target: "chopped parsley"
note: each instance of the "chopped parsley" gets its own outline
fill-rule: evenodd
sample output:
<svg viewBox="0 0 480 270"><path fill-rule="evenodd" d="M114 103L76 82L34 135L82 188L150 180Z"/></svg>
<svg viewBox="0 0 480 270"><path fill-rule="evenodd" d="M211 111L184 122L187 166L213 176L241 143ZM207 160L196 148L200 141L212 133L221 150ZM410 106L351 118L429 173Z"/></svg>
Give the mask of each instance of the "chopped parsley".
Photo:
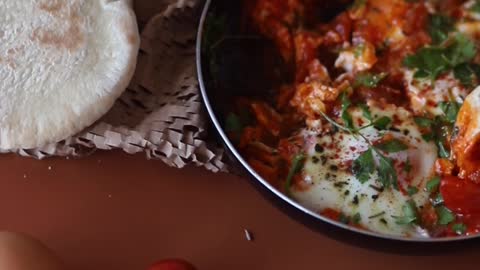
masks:
<svg viewBox="0 0 480 270"><path fill-rule="evenodd" d="M447 16L438 14L435 14L430 16L429 20L428 31L431 37L434 44L440 44L446 40L447 40L450 32L454 30L454 24L453 19Z"/></svg>
<svg viewBox="0 0 480 270"><path fill-rule="evenodd" d="M288 196L292 195L291 194L291 187L293 179L293 178L297 173L301 171L303 167L303 163L305 159L305 155L302 153L294 156L292 160L292 164L288 173L285 185L285 189Z"/></svg>
<svg viewBox="0 0 480 270"><path fill-rule="evenodd" d="M372 124L376 129L380 130L384 130L388 129L389 125L392 123L392 119L386 116L383 116L383 117L376 119Z"/></svg>
<svg viewBox="0 0 480 270"><path fill-rule="evenodd" d="M444 114L444 116L442 120L448 123L453 124L456 122L457 116L461 106L461 104L451 101L453 102L441 102L439 105Z"/></svg>
<svg viewBox="0 0 480 270"><path fill-rule="evenodd" d="M457 34L449 43L447 40L445 45L437 46L424 47L418 50L415 54L408 56L404 59L404 65L409 68L417 70L416 71L413 78L424 78L429 79L433 82L442 74L453 69L459 65L470 62L474 57L476 53L475 43L462 34Z"/></svg>
<svg viewBox="0 0 480 270"><path fill-rule="evenodd" d="M431 200L433 206L438 206L443 204L444 202L443 196L442 196L441 193L437 194L437 196L432 199Z"/></svg>
<svg viewBox="0 0 480 270"><path fill-rule="evenodd" d="M408 186L407 188L407 192L409 196L412 196L418 193L419 189L416 187L412 186Z"/></svg>
<svg viewBox="0 0 480 270"><path fill-rule="evenodd" d="M399 217L393 217L396 219L396 223L400 225L405 225L414 224L418 223L418 210L416 204L413 200L408 200L402 207L402 209L403 215Z"/></svg>
<svg viewBox="0 0 480 270"><path fill-rule="evenodd" d="M388 74L386 73L380 73L376 74L370 73L366 72L368 73L362 73L357 75L353 84L353 87L356 88L362 86L370 88L374 88L377 87L380 82L388 76Z"/></svg>
<svg viewBox="0 0 480 270"><path fill-rule="evenodd" d="M346 128L350 129L354 129L354 126L352 117L349 113L348 110L350 107L352 103L351 102L349 99L346 91L345 91L341 94L340 98L342 106L341 107L341 117L343 121Z"/></svg>
<svg viewBox="0 0 480 270"><path fill-rule="evenodd" d="M429 193L433 193L437 191L440 184L440 177L436 176L434 177L426 183L426 189Z"/></svg>
<svg viewBox="0 0 480 270"><path fill-rule="evenodd" d="M456 121L461 106L462 105L454 101L450 101L448 102L441 102L438 107L443 111L443 115L437 116L431 119L424 117L415 117L414 120L416 124L420 127L425 128L429 128L430 132L422 135L423 139L428 142L430 141L434 141L438 149L438 156L441 158L450 158L450 149L448 148L448 144L449 134L452 134L453 130L453 126Z"/></svg>
<svg viewBox="0 0 480 270"><path fill-rule="evenodd" d="M422 117L415 117L414 120L414 122L420 127L424 128L428 128L432 126L434 122L434 121L428 118Z"/></svg>
<svg viewBox="0 0 480 270"><path fill-rule="evenodd" d="M361 154L353 163L352 168L352 172L356 177L362 184L366 182L370 179L370 175L374 173L376 167L372 149L368 149L368 150Z"/></svg>
<svg viewBox="0 0 480 270"><path fill-rule="evenodd" d="M455 220L455 216L453 214L449 209L444 206L440 206L436 208L436 210L438 218L438 224L443 225L447 225Z"/></svg>
<svg viewBox="0 0 480 270"><path fill-rule="evenodd" d="M366 104L362 103L358 104L357 106L362 110L363 114L363 118L364 116L367 120L372 121L373 119L371 112L369 108Z"/></svg>
<svg viewBox="0 0 480 270"><path fill-rule="evenodd" d="M461 223L455 223L457 224L453 224L451 228L452 228L452 232L453 231L458 235L464 235L466 232L467 228L465 224Z"/></svg>
<svg viewBox="0 0 480 270"><path fill-rule="evenodd" d="M408 147L406 144L401 141L397 139L393 139L386 142L376 145L377 148L387 153L395 153L403 151L408 149Z"/></svg>

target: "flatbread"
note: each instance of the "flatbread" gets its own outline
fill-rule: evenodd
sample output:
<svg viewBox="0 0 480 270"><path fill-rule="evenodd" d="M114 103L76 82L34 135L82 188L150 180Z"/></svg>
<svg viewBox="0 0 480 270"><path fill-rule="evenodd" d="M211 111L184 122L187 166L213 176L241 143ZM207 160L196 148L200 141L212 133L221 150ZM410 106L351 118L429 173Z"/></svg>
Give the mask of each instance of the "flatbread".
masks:
<svg viewBox="0 0 480 270"><path fill-rule="evenodd" d="M1 0L0 5L0 149L7 150L22 148L34 148L65 139L92 124L110 109L114 102L126 88L133 75L140 41L136 20L130 0Z"/></svg>

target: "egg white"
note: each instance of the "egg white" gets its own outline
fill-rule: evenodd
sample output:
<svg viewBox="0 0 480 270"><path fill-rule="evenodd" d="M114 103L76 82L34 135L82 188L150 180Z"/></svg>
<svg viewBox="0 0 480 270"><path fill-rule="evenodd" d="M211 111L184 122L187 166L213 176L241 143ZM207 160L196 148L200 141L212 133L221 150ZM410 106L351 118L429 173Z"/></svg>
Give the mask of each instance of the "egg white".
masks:
<svg viewBox="0 0 480 270"><path fill-rule="evenodd" d="M418 116L427 113L434 115L442 115L443 113L438 105L442 102L455 101L461 104L470 92L470 90L461 85L461 84L454 76L452 72L443 75L436 80L432 86L430 81L427 79L414 79L414 71L406 69L404 71L404 78L408 95L410 100L410 107Z"/></svg>
<svg viewBox="0 0 480 270"><path fill-rule="evenodd" d="M397 224L395 218L403 215L402 207L409 199L413 199L419 207L427 202L429 195L425 189L425 183L432 177L434 164L437 156L437 149L433 143L424 141L418 128L412 120L411 114L404 109L390 105L385 108L370 107L373 114L376 118L386 116L396 119L394 126L397 131L380 131L372 127L366 128L360 132L371 141L375 141L381 138L383 134L390 134L409 145L408 150L388 155L397 165L409 159L412 167L409 174L410 183L406 183L407 173L398 166L396 169L400 186L404 189L409 185L417 187L419 192L411 197L390 187L381 192L378 191L382 186L376 173L372 174L369 181L363 184L351 173L351 162L368 149L369 145L361 138L341 131L331 135L319 135L313 132L304 131L306 144L305 151L308 157L302 174L303 178L303 183L292 188L292 197L307 208L320 213L326 209L332 209L343 213L348 216L359 214L361 218L359 224L366 229L384 234L403 236L420 236L425 234L421 229L414 226ZM363 125L369 121L362 116L362 111L356 108L349 110L357 126ZM324 149L319 153L318 148L317 143Z"/></svg>

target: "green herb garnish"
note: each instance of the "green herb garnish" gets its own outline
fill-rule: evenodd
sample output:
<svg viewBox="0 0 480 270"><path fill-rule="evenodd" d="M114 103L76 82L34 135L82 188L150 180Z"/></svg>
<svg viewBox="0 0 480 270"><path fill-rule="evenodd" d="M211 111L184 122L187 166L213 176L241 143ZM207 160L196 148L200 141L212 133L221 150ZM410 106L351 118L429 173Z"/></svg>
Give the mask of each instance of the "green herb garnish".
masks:
<svg viewBox="0 0 480 270"><path fill-rule="evenodd" d="M356 213L352 218L352 223L355 224L359 224L361 220L361 216L360 213Z"/></svg>
<svg viewBox="0 0 480 270"><path fill-rule="evenodd" d="M457 223L452 225L452 229L456 234L460 235L464 235L466 232L467 228L465 224L461 223Z"/></svg>
<svg viewBox="0 0 480 270"><path fill-rule="evenodd" d="M372 121L373 119L371 112L369 108L366 104L361 103L361 104L356 105L361 109L363 113L363 118L364 116L367 120Z"/></svg>
<svg viewBox="0 0 480 270"><path fill-rule="evenodd" d="M442 110L444 114L444 116L442 120L448 123L453 124L456 122L457 116L461 106L462 105L456 102L441 102L439 105L439 106Z"/></svg>
<svg viewBox="0 0 480 270"><path fill-rule="evenodd" d="M408 186L407 188L407 192L409 196L412 196L418 193L418 191L419 191L417 187L412 186Z"/></svg>
<svg viewBox="0 0 480 270"><path fill-rule="evenodd" d="M440 177L436 176L434 177L426 183L426 189L429 193L433 193L437 191L440 184Z"/></svg>
<svg viewBox="0 0 480 270"><path fill-rule="evenodd" d="M418 210L416 204L413 200L408 200L405 205L402 206L402 208L403 216L397 217L393 217L396 219L396 223L400 225L405 225L414 224L418 223Z"/></svg>
<svg viewBox="0 0 480 270"><path fill-rule="evenodd" d="M353 163L352 168L352 172L356 177L362 184L366 182L370 179L370 175L374 173L376 167L372 149L368 149L368 150L361 154Z"/></svg>
<svg viewBox="0 0 480 270"><path fill-rule="evenodd" d="M348 97L347 92L343 91L340 97L340 98L342 106L341 107L341 117L343 121L346 128L350 129L354 129L354 126L352 116L349 114L348 110L352 104Z"/></svg>
<svg viewBox="0 0 480 270"><path fill-rule="evenodd" d="M375 120L372 124L373 124L373 126L379 130L384 130L388 129L389 125L392 123L392 119L386 116L384 116L380 118Z"/></svg>
<svg viewBox="0 0 480 270"><path fill-rule="evenodd" d="M404 143L401 141L397 139L393 139L386 142L376 145L376 149L377 148L387 153L395 153L403 151L408 149L408 146Z"/></svg>
<svg viewBox="0 0 480 270"><path fill-rule="evenodd" d="M441 193L438 193L436 197L434 197L431 201L433 206L438 206L443 204L444 202L443 195L442 197Z"/></svg>
<svg viewBox="0 0 480 270"><path fill-rule="evenodd" d="M416 124L420 127L424 128L428 128L432 126L434 122L434 121L428 118L422 117L414 117L414 120Z"/></svg>
<svg viewBox="0 0 480 270"><path fill-rule="evenodd" d="M291 196L291 187L294 175L296 174L302 170L304 164L303 163L305 159L305 155L302 153L294 156L292 160L292 164L288 173L285 185L285 188L287 196Z"/></svg>
<svg viewBox="0 0 480 270"><path fill-rule="evenodd" d="M450 32L454 30L454 24L453 19L449 17L444 15L435 14L430 16L429 20L428 31L431 37L434 44L440 44L446 40L447 40Z"/></svg>
<svg viewBox="0 0 480 270"><path fill-rule="evenodd" d="M412 55L408 56L404 59L404 65L411 69L416 69L414 76L414 78L424 78L429 79L433 82L440 75L452 69L461 64L470 62L474 57L476 53L475 43L462 34L457 34L452 40L451 42L446 42L445 46L440 46L426 47L422 48Z"/></svg>
<svg viewBox="0 0 480 270"><path fill-rule="evenodd" d="M436 210L438 218L438 224L443 225L447 225L455 220L455 216L453 214L449 209L444 206L440 206L436 208Z"/></svg>
<svg viewBox="0 0 480 270"><path fill-rule="evenodd" d="M388 76L388 74L386 73L373 74L371 73L362 73L357 75L353 84L353 88L354 86L356 88L362 86L366 87L371 88L377 87L380 82Z"/></svg>

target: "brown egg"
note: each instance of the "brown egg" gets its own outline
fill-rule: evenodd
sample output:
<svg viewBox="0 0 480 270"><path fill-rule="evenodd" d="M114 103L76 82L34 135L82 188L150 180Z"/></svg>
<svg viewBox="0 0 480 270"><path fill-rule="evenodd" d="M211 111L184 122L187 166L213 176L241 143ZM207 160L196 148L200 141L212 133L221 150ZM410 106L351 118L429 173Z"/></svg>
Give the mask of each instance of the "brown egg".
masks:
<svg viewBox="0 0 480 270"><path fill-rule="evenodd" d="M0 269L17 270L65 270L64 266L51 250L50 250L39 241L32 238L26 235L22 234L7 232L0 232Z"/></svg>

